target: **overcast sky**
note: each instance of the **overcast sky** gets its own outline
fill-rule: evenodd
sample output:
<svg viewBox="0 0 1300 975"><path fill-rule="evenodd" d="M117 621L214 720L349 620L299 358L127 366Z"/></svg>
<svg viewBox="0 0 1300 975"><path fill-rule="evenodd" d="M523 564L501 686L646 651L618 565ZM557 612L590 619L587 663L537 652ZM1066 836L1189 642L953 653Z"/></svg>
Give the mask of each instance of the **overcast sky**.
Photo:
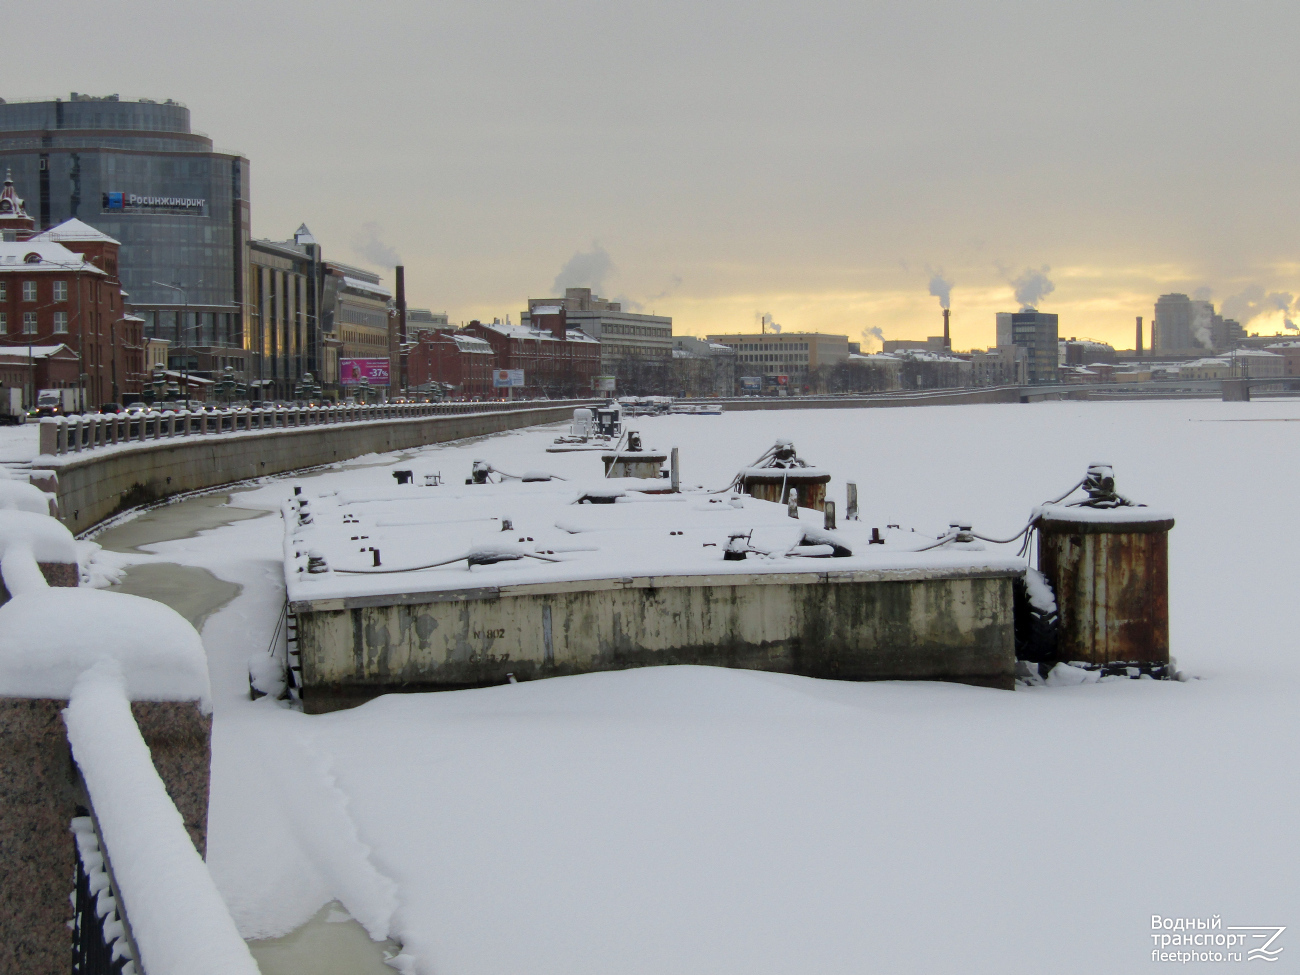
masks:
<svg viewBox="0 0 1300 975"><path fill-rule="evenodd" d="M251 159L254 235L282 240L305 220L331 258L383 271L400 258L407 266L409 301L464 320L518 315L526 300L575 284L673 318L678 333L747 330L766 312L785 328L920 338L941 328L934 276L950 281L956 346L992 345L995 311L1017 309L1015 280L1061 317L1061 332L1132 346L1134 315L1149 317L1160 292L1199 292L1272 333L1300 288L1295 219L1300 200L1297 59L1300 7L1296 0L1016 2L794 2L336 3L30 4L9 12L23 55L6 59L4 98L66 97L70 91L179 100L190 106L194 127Z"/></svg>

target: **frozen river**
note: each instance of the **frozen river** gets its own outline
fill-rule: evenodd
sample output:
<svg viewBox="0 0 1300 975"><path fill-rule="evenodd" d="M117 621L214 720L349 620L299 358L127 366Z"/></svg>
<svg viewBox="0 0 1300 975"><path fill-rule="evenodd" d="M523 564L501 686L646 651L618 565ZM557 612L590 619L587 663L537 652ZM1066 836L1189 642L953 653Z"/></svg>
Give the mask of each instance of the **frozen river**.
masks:
<svg viewBox="0 0 1300 975"><path fill-rule="evenodd" d="M216 702L209 865L245 937L297 939L265 946L266 971L338 971L294 959L347 956L329 940L340 937L378 967L386 950L399 970L426 973L558 973L964 971L1130 972L1151 965L1151 916L1221 918L1225 926L1297 924L1295 807L1300 797L1300 667L1295 656L1296 602L1286 595L1299 539L1288 491L1300 474L1300 401L1263 402L1085 403L735 414L633 421L651 447L680 446L685 481L720 487L779 436L792 437L805 459L832 470L831 497L841 501L846 480L859 483L864 521L910 525L937 534L958 517L999 538L1019 529L1033 504L1061 493L1095 460L1114 465L1122 493L1172 512L1170 613L1173 651L1189 683L1139 681L1010 692L937 684L849 684L700 668L660 668L435 695L388 696L349 712L308 717L247 696L246 660L265 649L282 605L281 526L275 511L294 481L276 478L231 498L187 501L103 534L91 571L157 594L203 624ZM463 480L479 456L502 468L575 473L597 457L543 453L553 431L527 431L349 464L314 476L314 487L392 485L392 466Z"/></svg>

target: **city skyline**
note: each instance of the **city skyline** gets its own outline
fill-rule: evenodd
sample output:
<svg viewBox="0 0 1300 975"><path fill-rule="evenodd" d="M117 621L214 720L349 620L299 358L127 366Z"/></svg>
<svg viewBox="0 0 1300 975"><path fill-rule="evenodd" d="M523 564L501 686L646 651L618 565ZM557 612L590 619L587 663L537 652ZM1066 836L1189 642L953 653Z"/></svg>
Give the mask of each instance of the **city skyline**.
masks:
<svg viewBox="0 0 1300 975"><path fill-rule="evenodd" d="M1032 269L1052 282L1038 307L1060 315L1062 333L1132 347L1134 316L1149 321L1160 293L1204 294L1253 332L1279 332L1300 288L1300 259L1289 231L1300 191L1292 177L1297 109L1288 95L1286 40L1300 24L1300 13L1281 3L1170 5L1101 3L1035 10L998 2L977 11L936 3L902 11L871 3L699 8L670 2L650 8L390 5L363 18L351 7L328 3L308 22L287 6L184 12L146 1L122 12L74 3L77 33L58 30L51 11L24 12L33 54L3 94L8 98L67 97L70 91L177 100L189 105L198 128L252 160L253 236L281 241L304 221L336 258L386 273L404 263L410 304L447 312L454 322L518 315L529 297L547 297L558 285L588 286L631 309L671 315L679 335L746 330L764 313L787 329L918 339L940 331L939 301L929 291L936 273L952 283L954 347L992 346L995 312L1018 310L1013 282ZM162 19L192 38L123 69L101 51L137 43ZM304 57L282 57L286 40Z"/></svg>

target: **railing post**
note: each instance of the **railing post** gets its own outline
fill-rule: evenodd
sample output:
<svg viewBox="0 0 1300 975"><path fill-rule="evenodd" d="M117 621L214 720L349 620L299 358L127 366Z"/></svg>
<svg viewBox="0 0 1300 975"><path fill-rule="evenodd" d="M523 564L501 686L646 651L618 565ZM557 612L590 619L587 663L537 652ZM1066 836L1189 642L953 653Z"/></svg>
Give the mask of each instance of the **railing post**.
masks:
<svg viewBox="0 0 1300 975"><path fill-rule="evenodd" d="M56 455L59 451L57 423L56 418L50 417L40 418L39 425L39 454Z"/></svg>

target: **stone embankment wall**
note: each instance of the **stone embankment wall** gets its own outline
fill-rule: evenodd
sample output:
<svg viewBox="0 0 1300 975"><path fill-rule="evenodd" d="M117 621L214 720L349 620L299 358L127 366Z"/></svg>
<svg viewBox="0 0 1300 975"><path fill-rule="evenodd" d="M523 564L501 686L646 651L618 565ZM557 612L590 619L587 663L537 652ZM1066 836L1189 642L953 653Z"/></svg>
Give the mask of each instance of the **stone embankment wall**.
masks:
<svg viewBox="0 0 1300 975"><path fill-rule="evenodd" d="M246 431L117 444L79 453L38 457L35 465L57 473L60 520L75 532L82 532L123 508L180 493L347 460L370 453L400 450L570 419L576 403L568 402L561 406L525 406L512 410Z"/></svg>
<svg viewBox="0 0 1300 975"><path fill-rule="evenodd" d="M835 409L1004 403L1020 403L1025 390L1021 387L996 387L908 392L904 391L862 396L793 396L789 397L757 396L722 399L699 399L684 401L701 404L720 404L727 412L780 409Z"/></svg>

